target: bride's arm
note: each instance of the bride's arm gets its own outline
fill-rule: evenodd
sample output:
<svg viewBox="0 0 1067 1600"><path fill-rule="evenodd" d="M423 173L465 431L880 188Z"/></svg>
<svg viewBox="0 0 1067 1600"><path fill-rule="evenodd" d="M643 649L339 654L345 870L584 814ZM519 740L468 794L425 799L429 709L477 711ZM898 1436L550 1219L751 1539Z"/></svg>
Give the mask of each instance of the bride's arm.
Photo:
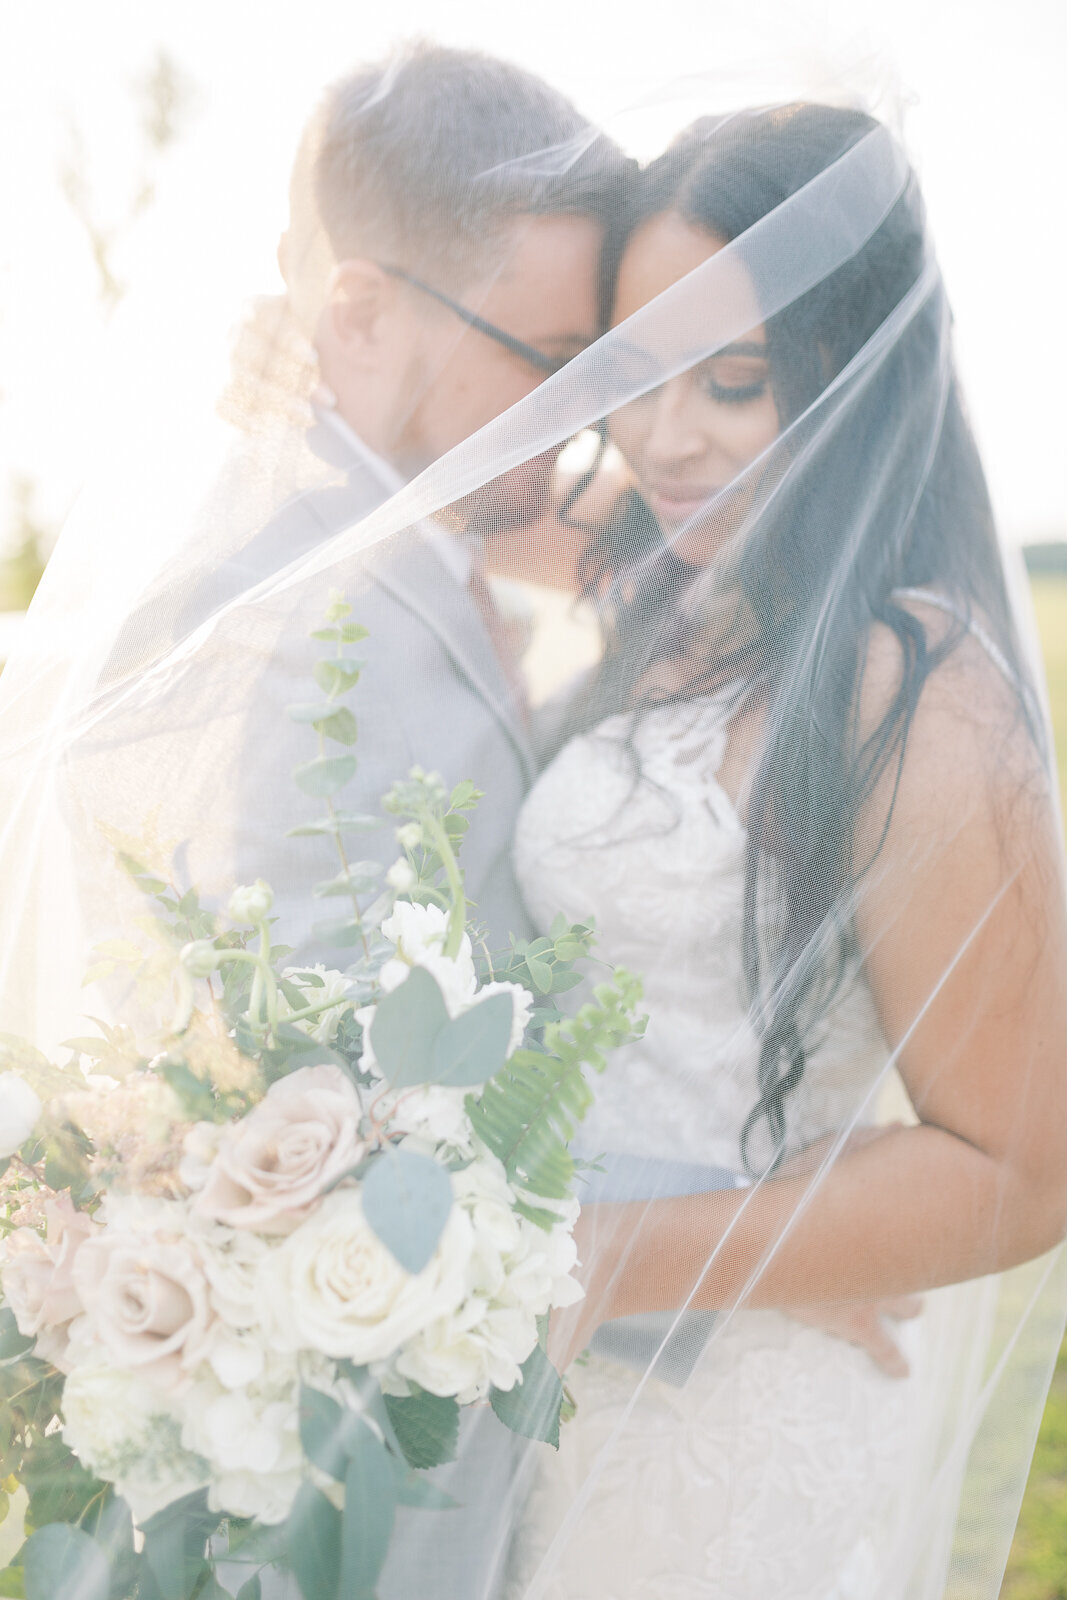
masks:
<svg viewBox="0 0 1067 1600"><path fill-rule="evenodd" d="M863 884L857 926L870 983L920 1123L894 1129L852 1151L846 1148L822 1175L779 1178L742 1194L735 1191L623 1206L600 1206L583 1219L581 1242L590 1266L588 1304L575 1343L606 1317L680 1306L698 1283L693 1306L777 1306L884 1299L1003 1269L1051 1248L1067 1231L1067 921L1055 814L1039 759L1014 710L1013 696L979 645L967 639L927 683L914 719L884 845ZM894 671L893 641L876 639L862 701L864 723L876 723ZM870 805L857 844L859 854L883 826L890 792L886 786Z"/></svg>

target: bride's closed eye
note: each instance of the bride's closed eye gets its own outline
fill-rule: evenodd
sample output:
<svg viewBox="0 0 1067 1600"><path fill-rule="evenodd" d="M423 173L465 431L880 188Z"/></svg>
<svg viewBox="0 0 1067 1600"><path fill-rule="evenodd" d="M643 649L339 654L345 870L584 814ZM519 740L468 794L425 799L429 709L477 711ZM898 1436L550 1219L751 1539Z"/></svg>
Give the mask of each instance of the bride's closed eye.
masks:
<svg viewBox="0 0 1067 1600"><path fill-rule="evenodd" d="M701 388L708 397L718 403L733 405L742 405L763 398L767 391L769 380L769 367L765 358L727 354L719 354L701 365L696 375Z"/></svg>

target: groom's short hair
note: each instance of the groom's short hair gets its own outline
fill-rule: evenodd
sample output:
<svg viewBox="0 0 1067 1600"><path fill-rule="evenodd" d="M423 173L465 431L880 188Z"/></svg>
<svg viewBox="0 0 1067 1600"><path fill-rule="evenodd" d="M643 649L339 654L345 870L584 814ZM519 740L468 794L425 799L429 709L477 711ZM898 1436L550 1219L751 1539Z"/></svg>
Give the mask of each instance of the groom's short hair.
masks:
<svg viewBox="0 0 1067 1600"><path fill-rule="evenodd" d="M416 42L379 64L360 67L332 86L318 110L313 175L316 206L336 259L363 255L432 276L436 285L458 287L493 267L495 250L508 220L521 215L583 214L610 226L627 201L632 163L558 91L516 65L474 52Z"/></svg>

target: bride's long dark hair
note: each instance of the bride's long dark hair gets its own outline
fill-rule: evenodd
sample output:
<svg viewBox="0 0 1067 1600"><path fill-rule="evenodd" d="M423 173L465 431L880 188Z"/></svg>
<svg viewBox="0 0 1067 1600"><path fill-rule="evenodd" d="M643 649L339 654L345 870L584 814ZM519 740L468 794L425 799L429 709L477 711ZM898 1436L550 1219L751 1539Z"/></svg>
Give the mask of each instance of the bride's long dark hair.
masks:
<svg viewBox="0 0 1067 1600"><path fill-rule="evenodd" d="M859 861L854 845L858 813L888 769L898 773L925 680L961 641L972 618L991 636L1016 687L1019 714L1034 728L999 559L991 503L947 347L948 314L942 287L916 294L929 260L921 196L911 175L900 197L866 244L829 277L766 322L769 366L787 454L794 463L803 449L805 417L892 317L902 325L856 384L819 454L801 471L783 471L772 493L710 572L687 567L668 550L647 507L633 494L587 548L585 577L589 593L599 596L608 638L604 663L584 712L587 724L618 708L644 708L663 699L656 667L685 662L685 686L669 694L699 694L741 680L765 707L767 731L748 797L743 963L760 1040L759 1098L745 1126L741 1151L750 1162L751 1136L765 1123L773 1165L785 1147L787 1099L802 1080L812 1033L857 961L852 912L857 888L881 846ZM726 242L742 235L877 126L865 113L800 103L692 125L647 171L635 225L668 210ZM859 737L856 701L876 623L891 629L899 644L901 679L877 727ZM952 626L929 631L899 589L934 589L954 610ZM916 485L903 499L901 481Z"/></svg>

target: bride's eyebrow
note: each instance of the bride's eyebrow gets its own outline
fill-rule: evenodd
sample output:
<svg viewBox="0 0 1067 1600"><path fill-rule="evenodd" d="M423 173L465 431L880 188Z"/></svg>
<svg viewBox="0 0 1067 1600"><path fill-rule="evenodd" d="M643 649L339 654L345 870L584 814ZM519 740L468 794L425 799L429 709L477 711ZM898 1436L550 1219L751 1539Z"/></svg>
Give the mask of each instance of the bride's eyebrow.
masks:
<svg viewBox="0 0 1067 1600"><path fill-rule="evenodd" d="M767 353L767 346L765 342L755 341L737 341L724 346L707 359L714 359L719 356L765 357Z"/></svg>

